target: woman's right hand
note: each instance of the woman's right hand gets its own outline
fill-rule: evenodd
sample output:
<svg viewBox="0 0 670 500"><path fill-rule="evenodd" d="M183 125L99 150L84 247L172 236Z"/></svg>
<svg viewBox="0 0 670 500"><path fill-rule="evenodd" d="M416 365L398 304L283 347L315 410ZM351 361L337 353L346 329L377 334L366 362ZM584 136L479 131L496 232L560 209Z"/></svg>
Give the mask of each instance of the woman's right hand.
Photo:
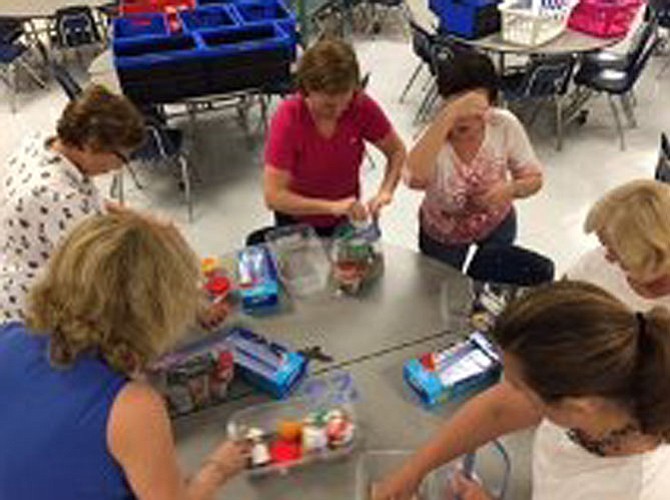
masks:
<svg viewBox="0 0 670 500"><path fill-rule="evenodd" d="M442 113L443 119L449 119L454 120L460 118L475 116L484 117L489 109L490 105L488 98L485 92L476 90L467 92L455 98L447 103L443 109Z"/></svg>
<svg viewBox="0 0 670 500"><path fill-rule="evenodd" d="M375 483L372 488L371 500L411 500L416 494L423 479L423 477L415 473L408 465L386 477L379 483Z"/></svg>
<svg viewBox="0 0 670 500"><path fill-rule="evenodd" d="M208 457L204 465L213 465L216 470L218 477L218 483L223 484L243 470L247 465L249 459L251 446L249 442L225 441Z"/></svg>
<svg viewBox="0 0 670 500"><path fill-rule="evenodd" d="M355 197L349 197L340 200L332 201L332 214L338 216L347 216L350 220L357 221L365 221L368 217L368 212L364 204L363 204Z"/></svg>

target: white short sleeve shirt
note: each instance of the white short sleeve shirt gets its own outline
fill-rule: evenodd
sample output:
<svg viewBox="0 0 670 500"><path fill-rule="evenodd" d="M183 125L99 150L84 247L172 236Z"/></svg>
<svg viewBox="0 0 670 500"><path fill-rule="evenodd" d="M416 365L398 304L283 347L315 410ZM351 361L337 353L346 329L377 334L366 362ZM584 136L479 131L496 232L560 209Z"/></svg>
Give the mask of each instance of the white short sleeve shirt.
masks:
<svg viewBox="0 0 670 500"><path fill-rule="evenodd" d="M588 452L572 441L566 434L565 430L544 419L536 431L533 453L533 500L667 500L670 496L670 445L664 444L649 452L635 455L616 457L599 457Z"/></svg>
<svg viewBox="0 0 670 500"><path fill-rule="evenodd" d="M50 138L45 134L37 133L26 139L15 154L5 163L0 172L0 322L19 321L24 318L25 301L30 285L37 276L56 246L67 233L86 216L102 212L102 204L98 191L89 177L83 175L78 168L62 155L49 148Z"/></svg>

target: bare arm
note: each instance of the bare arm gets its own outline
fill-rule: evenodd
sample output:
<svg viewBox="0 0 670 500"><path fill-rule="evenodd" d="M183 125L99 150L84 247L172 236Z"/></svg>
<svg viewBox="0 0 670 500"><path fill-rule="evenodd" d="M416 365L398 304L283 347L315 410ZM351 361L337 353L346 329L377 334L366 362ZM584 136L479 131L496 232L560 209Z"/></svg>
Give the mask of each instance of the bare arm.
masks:
<svg viewBox="0 0 670 500"><path fill-rule="evenodd" d="M359 204L354 196L339 200L328 200L303 196L290 191L290 174L274 167L271 165L267 165L264 172L264 195L266 204L270 209L291 215L332 215L336 216L349 215Z"/></svg>
<svg viewBox="0 0 670 500"><path fill-rule="evenodd" d="M538 192L541 188L543 184L543 177L541 171L531 171L520 175L512 180L512 197L516 199L521 199L529 197Z"/></svg>
<svg viewBox="0 0 670 500"><path fill-rule="evenodd" d="M381 140L375 143L375 147L381 151L386 156L386 165L384 177L377 193L368 203L368 208L373 217L378 217L382 207L391 203L396 188L400 179L407 155L406 149L402 141L395 131L392 130Z"/></svg>
<svg viewBox="0 0 670 500"><path fill-rule="evenodd" d="M244 466L246 450L240 445L225 443L212 453L203 466L187 484L179 468L169 420L162 398L147 385L131 382L122 389L113 404L107 428L108 449L123 469L129 484L136 496L141 500L212 500L217 489Z"/></svg>
<svg viewBox="0 0 670 500"><path fill-rule="evenodd" d="M462 455L472 451L496 438L508 433L537 425L541 419L540 415L525 395L504 381L469 401L450 418L432 439L415 453L400 470L377 488L374 496L375 500L400 500L409 499L425 476L433 469Z"/></svg>

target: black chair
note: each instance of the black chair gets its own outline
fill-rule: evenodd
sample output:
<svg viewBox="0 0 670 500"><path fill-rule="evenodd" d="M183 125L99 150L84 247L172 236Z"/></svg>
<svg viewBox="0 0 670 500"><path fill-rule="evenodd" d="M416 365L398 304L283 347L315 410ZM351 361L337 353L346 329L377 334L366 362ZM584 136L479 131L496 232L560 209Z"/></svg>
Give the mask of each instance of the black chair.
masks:
<svg viewBox="0 0 670 500"><path fill-rule="evenodd" d="M523 70L503 75L501 79L501 91L506 102L532 101L540 101L531 115L530 124L534 121L542 107L547 101L551 101L555 104L557 143L557 149L562 150L563 134L563 116L562 99L567 93L575 65L575 58L571 55L562 55L558 56L533 57Z"/></svg>
<svg viewBox="0 0 670 500"><path fill-rule="evenodd" d="M657 22L654 16L647 21L640 23L631 39L628 49L625 53L621 54L605 50L601 50L584 55L580 62L580 73L584 74L596 72L606 68L620 70L624 70L633 61L637 60L646 46L654 35L657 29Z"/></svg>
<svg viewBox="0 0 670 500"><path fill-rule="evenodd" d="M52 61L51 65L51 73L53 77L59 84L69 100L73 100L82 94L83 90L81 86L64 66Z"/></svg>
<svg viewBox="0 0 670 500"><path fill-rule="evenodd" d="M466 271L467 275L476 281L489 282L522 286L535 286L553 281L555 274L555 266L552 260L533 251L516 246L507 246L488 245L478 248Z"/></svg>
<svg viewBox="0 0 670 500"><path fill-rule="evenodd" d="M623 110L629 122L629 126L636 127L636 122L632 107L631 96L634 87L645 68L651 56L655 51L661 40L652 34L639 52L636 51L636 57L627 60L623 69L617 69L606 67L597 68L591 67L579 68L574 80L576 84L598 92L603 92L607 94L610 105L616 124L620 140L621 149L625 150L625 140L623 127L614 98L618 96Z"/></svg>
<svg viewBox="0 0 670 500"><path fill-rule="evenodd" d="M433 45L436 35L430 33L410 19L409 22L413 53L419 58L419 62L403 90L399 98L399 102L402 102L424 67L431 69Z"/></svg>
<svg viewBox="0 0 670 500"><path fill-rule="evenodd" d="M670 183L670 142L665 133L662 133L658 160L654 176L656 180L667 183Z"/></svg>

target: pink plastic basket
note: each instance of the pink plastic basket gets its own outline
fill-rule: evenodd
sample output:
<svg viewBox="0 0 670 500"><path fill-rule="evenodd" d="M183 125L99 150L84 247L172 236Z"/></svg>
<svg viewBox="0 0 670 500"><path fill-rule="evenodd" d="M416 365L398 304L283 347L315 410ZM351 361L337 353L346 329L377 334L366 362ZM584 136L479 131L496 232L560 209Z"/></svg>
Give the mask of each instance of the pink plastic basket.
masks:
<svg viewBox="0 0 670 500"><path fill-rule="evenodd" d="M643 0L582 0L572 11L568 24L569 28L600 38L616 38L623 37L627 34L639 8L643 4Z"/></svg>

